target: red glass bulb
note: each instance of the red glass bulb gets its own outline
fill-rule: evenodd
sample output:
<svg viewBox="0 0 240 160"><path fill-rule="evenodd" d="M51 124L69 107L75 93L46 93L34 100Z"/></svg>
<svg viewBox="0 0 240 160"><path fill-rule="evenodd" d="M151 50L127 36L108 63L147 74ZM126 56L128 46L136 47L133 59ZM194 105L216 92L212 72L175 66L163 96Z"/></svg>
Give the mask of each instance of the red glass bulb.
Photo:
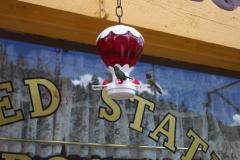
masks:
<svg viewBox="0 0 240 160"><path fill-rule="evenodd" d="M98 39L97 40L97 46L99 50L101 57L106 65L109 66L113 66L117 64L118 64L123 67L126 63L127 64L131 67L135 65L143 49L144 41L140 33L138 32L134 29L133 28L121 25L117 25L117 26L110 27L108 28L100 34ZM103 37L101 37L101 34L103 34Z"/></svg>

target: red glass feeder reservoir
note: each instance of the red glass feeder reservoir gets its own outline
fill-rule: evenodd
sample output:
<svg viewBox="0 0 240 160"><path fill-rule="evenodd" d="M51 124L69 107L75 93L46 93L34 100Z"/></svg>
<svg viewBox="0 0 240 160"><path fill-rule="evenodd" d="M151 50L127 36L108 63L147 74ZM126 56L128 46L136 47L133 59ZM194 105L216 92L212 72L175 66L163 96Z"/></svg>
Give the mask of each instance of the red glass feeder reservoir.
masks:
<svg viewBox="0 0 240 160"><path fill-rule="evenodd" d="M116 25L105 29L104 31L100 33L98 37L96 42L98 47L101 58L108 68L109 71L111 72L113 81L106 86L106 90L109 96L114 99L128 99L135 95L137 88L138 84L134 81L128 78L122 82L118 80L114 71L114 66L116 66L128 77L130 77L130 73L134 67L143 49L144 44L144 40L141 34L135 29L131 27L123 25Z"/></svg>

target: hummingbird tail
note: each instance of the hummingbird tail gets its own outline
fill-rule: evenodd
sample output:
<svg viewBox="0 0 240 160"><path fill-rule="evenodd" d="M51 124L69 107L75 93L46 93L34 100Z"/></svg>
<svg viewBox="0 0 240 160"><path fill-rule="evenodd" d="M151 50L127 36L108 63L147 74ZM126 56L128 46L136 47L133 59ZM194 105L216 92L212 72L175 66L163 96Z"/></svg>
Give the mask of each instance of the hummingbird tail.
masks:
<svg viewBox="0 0 240 160"><path fill-rule="evenodd" d="M154 85L159 94L162 95L162 91L160 87L155 84Z"/></svg>
<svg viewBox="0 0 240 160"><path fill-rule="evenodd" d="M161 95L162 95L162 91L158 88L157 89L158 93Z"/></svg>

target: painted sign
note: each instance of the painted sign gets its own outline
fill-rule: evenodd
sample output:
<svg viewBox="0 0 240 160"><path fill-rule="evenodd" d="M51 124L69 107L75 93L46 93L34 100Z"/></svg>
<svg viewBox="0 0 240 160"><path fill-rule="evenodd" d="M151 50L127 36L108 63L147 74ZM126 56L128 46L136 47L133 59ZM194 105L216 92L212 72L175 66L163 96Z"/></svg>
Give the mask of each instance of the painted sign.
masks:
<svg viewBox="0 0 240 160"><path fill-rule="evenodd" d="M104 78L110 76L100 58L96 55L73 51L56 51L55 48L4 39L0 39L0 96L1 100L0 121L0 146L1 158L7 157L26 156L32 159L37 156L50 158L56 154L65 159L72 154L81 157L90 157L94 155L125 159L133 158L138 159L144 158L153 159L194 159L238 159L239 153L236 147L240 142L239 129L240 123L239 119L240 115L239 108L240 81L237 79L150 64L140 62L131 74L142 83L148 83L145 74L151 72L155 80L163 90L162 96L150 88L141 88L135 97L129 100L115 101L106 96L106 92L93 91L91 86L101 84ZM58 155L64 145L66 149L66 155Z"/></svg>
<svg viewBox="0 0 240 160"><path fill-rule="evenodd" d="M236 8L240 6L240 1L238 0L213 0L211 1L215 4L220 8L228 11L232 11L236 9ZM204 0L193 0L191 1L195 1L200 2Z"/></svg>
<svg viewBox="0 0 240 160"><path fill-rule="evenodd" d="M60 94L57 88L53 83L48 80L40 78L36 78L34 79L24 79L24 85L28 86L28 87L33 108L30 114L30 118L39 118L43 117L48 116L56 112L59 107L60 101ZM176 124L177 118L169 112L161 121L158 125L149 132L148 137L158 143L161 134L167 137L165 141L164 139L163 146L169 150L175 153L177 149L175 140L176 130ZM154 112L156 106L153 102L138 96L134 96L136 97L130 99L131 102L137 101L137 108L135 113L133 122L129 122L129 128L138 132L143 133L143 128L142 123L145 109L151 110L149 111ZM114 122L118 121L121 117L122 112L120 107L118 103L110 98L107 94L105 90L103 90L101 95L104 103L111 109L110 115L105 107L100 107L99 112L99 117L106 120L110 122ZM18 122L24 120L24 116L22 110L14 110L14 114L7 116L3 111L13 109L13 107L9 96L4 96L0 102L0 109L1 107L0 116L0 126ZM193 159L199 147L202 147L202 151L206 153L209 147L209 145L203 140L191 129L189 129L186 135L190 138L194 138L186 154L181 156L181 160L186 160ZM40 88L39 90L40 85L45 87L48 91L50 96L50 101L47 106L43 106L41 97ZM7 94L13 92L13 88L11 80L6 82L0 82L0 90L6 91ZM211 155L211 159L216 156L214 151ZM12 158L8 158L7 156L4 158L7 160L11 160ZM15 159L22 159L20 158L14 158ZM4 156L8 154L3 154Z"/></svg>

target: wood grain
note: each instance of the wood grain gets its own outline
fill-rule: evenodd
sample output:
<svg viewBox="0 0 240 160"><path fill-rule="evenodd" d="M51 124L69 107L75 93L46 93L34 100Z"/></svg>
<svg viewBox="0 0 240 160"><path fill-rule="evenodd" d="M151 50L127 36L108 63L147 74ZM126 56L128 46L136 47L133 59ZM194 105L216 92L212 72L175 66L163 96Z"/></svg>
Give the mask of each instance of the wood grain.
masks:
<svg viewBox="0 0 240 160"><path fill-rule="evenodd" d="M235 71L240 71L240 36L239 27L240 29L239 17L240 13L238 9L233 12L220 11L213 5L207 2L195 4L196 2L181 1L177 2L169 1L169 5L162 1L146 0L136 3L140 1L133 0L124 2L124 16L123 21L132 25L136 25L138 30L143 34L146 42L145 44L144 55L167 58L172 60L198 64ZM108 20L104 20L96 18L97 14L98 1L83 1L68 3L63 0L59 3L53 4L53 0L45 1L44 0L28 3L17 1L2 1L2 5L0 5L0 28L20 32L45 36L57 39L61 39L86 44L95 45L95 40L98 34L105 28L116 23L110 20L115 20L114 9L115 4L111 1L105 1L106 9L111 8ZM41 5L30 4L32 3L37 3ZM202 6L206 6L204 11Z"/></svg>

